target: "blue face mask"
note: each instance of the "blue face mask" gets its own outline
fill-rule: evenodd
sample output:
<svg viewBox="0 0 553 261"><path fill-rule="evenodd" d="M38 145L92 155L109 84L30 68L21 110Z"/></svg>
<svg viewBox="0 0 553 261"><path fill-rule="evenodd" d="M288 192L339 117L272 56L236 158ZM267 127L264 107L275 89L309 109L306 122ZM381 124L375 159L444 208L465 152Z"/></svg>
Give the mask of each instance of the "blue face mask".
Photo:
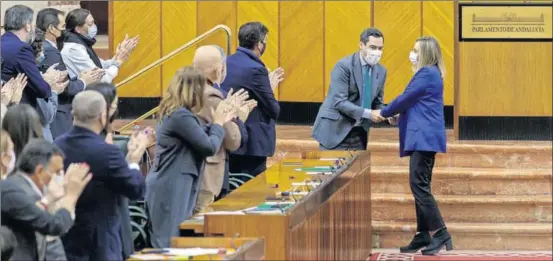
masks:
<svg viewBox="0 0 553 261"><path fill-rule="evenodd" d="M97 29L98 31L96 24L95 24L90 27L89 26L88 33L88 37L92 39L94 39L95 38L97 34Z"/></svg>

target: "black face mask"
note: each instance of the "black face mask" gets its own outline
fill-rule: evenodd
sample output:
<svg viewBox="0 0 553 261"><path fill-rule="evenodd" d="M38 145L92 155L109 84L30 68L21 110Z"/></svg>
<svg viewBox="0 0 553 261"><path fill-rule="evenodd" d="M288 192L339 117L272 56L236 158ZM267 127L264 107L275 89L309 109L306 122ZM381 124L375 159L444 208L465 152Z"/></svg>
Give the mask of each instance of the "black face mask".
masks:
<svg viewBox="0 0 553 261"><path fill-rule="evenodd" d="M266 49L266 42L262 42L263 46L262 50L261 48L260 51L260 55L261 57L264 53Z"/></svg>
<svg viewBox="0 0 553 261"><path fill-rule="evenodd" d="M56 42L58 50L60 50L61 51L63 47L64 41L67 35L67 34L66 30L61 30L61 32L60 37L56 38Z"/></svg>

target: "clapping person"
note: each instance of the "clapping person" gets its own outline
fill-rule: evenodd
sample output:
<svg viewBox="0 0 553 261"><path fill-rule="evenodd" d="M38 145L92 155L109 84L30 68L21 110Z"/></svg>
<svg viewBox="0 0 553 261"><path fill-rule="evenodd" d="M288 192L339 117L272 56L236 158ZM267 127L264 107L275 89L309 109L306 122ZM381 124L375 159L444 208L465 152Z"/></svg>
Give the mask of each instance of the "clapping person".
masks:
<svg viewBox="0 0 553 261"><path fill-rule="evenodd" d="M12 78L4 84L1 89L1 104L7 107L12 104L17 104L20 102L22 95L24 89L27 84L27 77L23 74L18 74L16 77Z"/></svg>
<svg viewBox="0 0 553 261"><path fill-rule="evenodd" d="M130 55L137 45L139 40L138 36L131 38L127 36L117 47L115 56L109 60L104 60L100 59L92 47L96 42L97 26L92 15L88 10L79 8L69 12L66 18L66 34L64 38L63 48L61 52L62 57L71 78L75 78L84 71L94 68L99 68L106 71L101 80L103 82L111 83L118 74L120 66L128 59Z"/></svg>
<svg viewBox="0 0 553 261"><path fill-rule="evenodd" d="M59 10L52 8L47 8L38 12L37 16L36 29L44 32L44 39L43 46L44 58L40 67L43 72L52 65L57 64L56 70L67 71L67 68L64 63L60 52L65 34L65 13ZM96 67L87 70L83 70L77 77L70 77L68 86L64 92L58 94L58 105L53 122L50 127L53 139L68 131L72 126L71 104L74 96L79 92L85 89L86 85L100 81L106 72L102 69Z"/></svg>
<svg viewBox="0 0 553 261"><path fill-rule="evenodd" d="M157 248L169 247L171 238L179 235L179 224L192 215L200 184L200 178L206 157L213 156L221 148L225 135L224 125L236 117L236 110L225 101L220 102L216 109L211 108L212 123L204 126L196 115L204 105L204 90L206 83L203 71L188 66L177 71L165 92L160 103L159 118L159 125L156 133L157 137L155 160L151 170L146 179L147 186L146 193L146 205L151 225L151 244Z"/></svg>
<svg viewBox="0 0 553 261"><path fill-rule="evenodd" d="M102 94L106 102L106 110L108 111L107 118L108 125L104 131L100 134L105 137L106 143L110 144L114 144L111 126L117 115L118 107L118 98L116 89L113 84L100 82L101 83L95 83L87 86L87 90L96 91ZM121 230L120 234L122 239L123 257L126 260L134 251L134 246L132 238L132 232L130 215L129 210L129 199L123 195L119 195L119 204L118 208L119 212L118 214L121 219ZM124 150L129 151L135 151L139 145L133 137ZM154 131L151 127L144 130L148 137L148 145L155 141ZM134 138L140 133L133 133Z"/></svg>
<svg viewBox="0 0 553 261"><path fill-rule="evenodd" d="M30 44L34 41L34 37L35 31L33 23L33 10L26 6L20 5L16 5L7 9L4 18L4 22L6 33L1 36L1 49L2 65L1 74L2 80L7 81L15 77L19 74L25 74L27 78L27 84L23 91L21 102L28 103L35 108L37 107L37 99L48 99L51 95L51 87L61 82L65 81L59 71L53 69L41 74L36 65L36 59L34 55Z"/></svg>
<svg viewBox="0 0 553 261"><path fill-rule="evenodd" d="M0 183L1 191L1 201L2 225L6 226L14 232L18 243L11 260L44 260L44 253L46 241L44 235L60 235L68 231L75 219L75 205L84 188L92 177L87 166L82 164L70 165L67 170L61 186L49 186L50 182L63 172L63 152L56 146L51 143L41 139L34 139L26 146L18 160L16 173ZM48 210L52 210L53 214L49 214Z"/></svg>
<svg viewBox="0 0 553 261"><path fill-rule="evenodd" d="M120 233L122 220L119 214L120 196L124 196L132 200L140 199L144 196L145 184L144 178L140 170L139 164L149 141L148 136L145 132L140 132L132 138L131 143L137 146L130 147L126 158L121 152L120 148L114 145L106 143L105 138L101 133L108 127L108 113L106 99L98 91L86 90L79 93L74 97L72 108L74 119L74 125L70 131L57 138L54 142L60 147L67 156L65 160L65 165L78 162L84 162L90 165L94 177L79 199L76 208L76 219L73 227L62 238L66 254L68 260L123 260L123 256Z"/></svg>
<svg viewBox="0 0 553 261"><path fill-rule="evenodd" d="M59 80L56 84L52 86L52 92L51 96L47 99L37 99L37 112L39 113L44 131L44 138L52 143L53 137L50 128L51 123L53 122L58 108L58 94L62 94L69 83L69 80L63 81ZM36 58L37 65L38 69L42 67L45 58L43 49L44 37L44 33L41 29L36 29L35 35L35 39L31 45L33 49L33 52ZM59 75L60 79L67 79L67 72L63 71L59 71ZM53 70L58 65L56 64L50 66L46 71Z"/></svg>
<svg viewBox="0 0 553 261"><path fill-rule="evenodd" d="M206 158L206 164L200 179L201 181L200 189L195 208L195 212L203 212L209 204L213 203L215 199L221 192L223 188L227 166L227 151L234 151L239 148L242 142L240 128L237 121L231 121L223 125L225 132L223 143L215 155ZM201 119L203 124L212 123L212 119L211 110L216 108L225 98L224 93L215 86L220 84L224 80L226 71L225 56L220 47L212 45L200 46L196 51L193 61L194 68L198 69L203 71L206 78L206 84L204 88L203 96L204 104L197 116ZM248 99L248 94L243 90L234 94L230 93L226 99L232 106L239 106Z"/></svg>

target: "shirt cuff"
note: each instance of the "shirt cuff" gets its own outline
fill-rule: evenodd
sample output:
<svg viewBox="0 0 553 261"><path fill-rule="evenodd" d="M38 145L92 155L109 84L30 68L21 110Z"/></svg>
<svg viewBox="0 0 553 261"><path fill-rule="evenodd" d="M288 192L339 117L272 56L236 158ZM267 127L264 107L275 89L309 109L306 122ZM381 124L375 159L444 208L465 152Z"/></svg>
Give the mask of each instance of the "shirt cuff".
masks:
<svg viewBox="0 0 553 261"><path fill-rule="evenodd" d="M87 85L86 83L83 79L79 78L77 79L80 80L83 84L84 85L83 90L85 90Z"/></svg>
<svg viewBox="0 0 553 261"><path fill-rule="evenodd" d="M369 109L364 109L364 111L362 117L366 119L371 119L371 110Z"/></svg>
<svg viewBox="0 0 553 261"><path fill-rule="evenodd" d="M136 163L129 163L128 165L129 169L133 169L141 171L140 170L140 166Z"/></svg>

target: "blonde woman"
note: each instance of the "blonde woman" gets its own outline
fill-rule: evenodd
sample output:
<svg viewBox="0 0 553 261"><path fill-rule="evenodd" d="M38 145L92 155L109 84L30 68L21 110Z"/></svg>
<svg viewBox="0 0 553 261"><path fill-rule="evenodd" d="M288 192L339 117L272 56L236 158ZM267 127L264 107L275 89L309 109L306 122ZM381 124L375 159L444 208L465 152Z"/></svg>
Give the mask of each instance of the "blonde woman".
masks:
<svg viewBox="0 0 553 261"><path fill-rule="evenodd" d="M392 124L397 123L399 128L400 148L400 157L410 156L409 179L411 190L415 199L415 205L417 221L417 233L411 243L407 246L399 248L402 253L413 253L423 248L422 255L433 255L440 251L444 245L448 251L453 249L451 237L447 230L435 200L431 192L431 181L435 158L437 152L446 153L446 135L443 108L444 104L443 97L443 77L446 73L439 43L434 37L422 37L416 41L413 49L409 57L413 65L414 75L403 93L381 110L381 116L389 118Z"/></svg>
<svg viewBox="0 0 553 261"><path fill-rule="evenodd" d="M192 215L199 189L201 175L206 157L214 155L221 146L226 132L222 126L236 117L236 110L225 101L220 102L216 109L212 109L212 124L202 125L196 114L203 106L203 97L206 80L202 71L190 67L178 70L164 94L160 104L159 119L160 120L156 134L156 153L151 171L146 179L146 204L151 225L150 238L153 247L158 248L170 247L170 239L179 235L179 226L181 222L187 219Z"/></svg>

